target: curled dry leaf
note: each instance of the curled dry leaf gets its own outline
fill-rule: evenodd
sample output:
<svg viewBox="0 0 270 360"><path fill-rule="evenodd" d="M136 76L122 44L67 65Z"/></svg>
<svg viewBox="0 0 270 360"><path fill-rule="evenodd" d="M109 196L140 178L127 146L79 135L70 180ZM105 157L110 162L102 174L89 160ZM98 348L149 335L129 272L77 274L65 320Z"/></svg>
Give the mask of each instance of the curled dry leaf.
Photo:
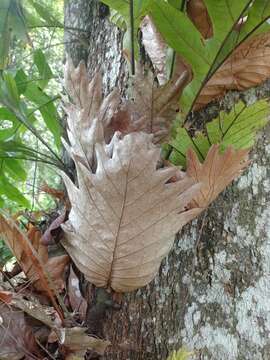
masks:
<svg viewBox="0 0 270 360"><path fill-rule="evenodd" d="M222 96L229 90L237 90L241 91L258 85L270 77L270 33L268 32L256 36L246 41L236 49L224 64L217 70L204 87L197 100L195 106L195 110L202 108L210 102Z"/></svg>
<svg viewBox="0 0 270 360"><path fill-rule="evenodd" d="M67 213L66 209L60 215L56 217L49 226L44 233L41 238L40 241L42 245L47 245L45 246L51 245L58 241L59 241L59 237L62 231L61 228L61 224L65 221L67 217Z"/></svg>
<svg viewBox="0 0 270 360"><path fill-rule="evenodd" d="M57 291L61 291L65 288L64 275L64 271L70 260L69 256L65 254L48 258L48 250L47 246L43 245L42 240L41 242L42 237L40 232L37 228L33 227L28 232L28 237L37 251L39 257L45 266L46 270L49 274ZM27 258L26 260L24 252L22 252L22 258L21 262L23 265L23 269L28 278L33 281L33 284L36 289L42 292L44 292L43 286L39 279L35 280L37 276L35 269L33 266L31 259ZM61 223L65 220L65 213L59 216L56 220ZM50 233L52 232L52 228L50 228ZM60 224L58 224L58 228L60 228ZM53 225L56 226L56 224Z"/></svg>
<svg viewBox="0 0 270 360"><path fill-rule="evenodd" d="M74 153L82 159L86 166L92 166L91 161L93 161L93 145L90 140L99 136L103 137L103 134L98 134L98 127L91 127L92 123L89 123L89 119L97 121L103 125L104 133L105 138L109 141L111 120L120 104L120 95L117 89L113 90L104 100L102 96L102 79L99 72L90 80L84 63L82 61L76 69L69 58L65 67L65 81L66 89L74 104L66 104L66 111L68 115L68 135L70 143L72 147L71 156ZM91 130L97 132L95 135L90 133Z"/></svg>
<svg viewBox="0 0 270 360"><path fill-rule="evenodd" d="M171 94L169 95L168 100L174 99L177 103L183 89L192 78L192 74L191 67L187 64L186 64L179 54L175 54L172 77L171 81L166 85L169 79L166 68L166 64L168 55L168 46L157 29L154 23L150 17L146 16L141 23L142 41L146 51L152 63L155 70L155 75L157 78L159 84L165 86L160 88L161 93L168 91L170 94L170 85L178 83L179 79L183 79L183 84L179 88L175 88L175 96L171 97ZM137 71L140 75L140 82L144 87L144 80L146 83L146 89L149 81L149 78L142 76L142 69L138 68ZM170 122L174 120L176 111L172 114L168 114L164 111L164 115L168 116ZM173 109L179 110L178 104L173 104ZM150 78L151 82L149 86L153 87L153 78ZM157 107L157 104L153 104L153 108ZM172 107L172 104L169 104L168 108ZM153 100L157 101L153 95ZM133 92L136 93L136 87Z"/></svg>
<svg viewBox="0 0 270 360"><path fill-rule="evenodd" d="M29 358L37 357L39 354L35 339L31 327L27 323L23 312L14 308L11 306L0 303L0 360L18 360L24 358L24 357Z"/></svg>
<svg viewBox="0 0 270 360"><path fill-rule="evenodd" d="M187 3L187 13L189 17L194 24L200 32L203 38L206 39L211 38L213 35L213 30L212 23L210 18L206 7L203 0L189 0Z"/></svg>
<svg viewBox="0 0 270 360"><path fill-rule="evenodd" d="M12 299L13 293L9 291L1 290L1 287L0 289L0 301L5 303L8 304L10 303Z"/></svg>
<svg viewBox="0 0 270 360"><path fill-rule="evenodd" d="M48 255L46 247L40 244L40 237L41 235L38 230L34 228L30 229L29 238L18 226L15 221L10 218L5 216L0 213L0 234L7 245L13 253L21 267L30 280L34 282L34 285L44 292L48 297L59 314L62 318L62 312L54 297L57 291L46 268L45 262L48 261Z"/></svg>
<svg viewBox="0 0 270 360"><path fill-rule="evenodd" d="M29 255L25 250L23 244L18 244L14 241L14 248L10 250L13 250L18 263L20 264L23 271L30 281L34 284L38 281L38 274L35 267L34 263ZM41 235L39 229L32 225L28 228L27 236L33 247L36 251L37 255L44 265L48 262L48 251L46 247L40 243Z"/></svg>
<svg viewBox="0 0 270 360"><path fill-rule="evenodd" d="M45 183L41 186L40 190L46 193L59 200L63 200L65 196L64 192L60 190L50 187L49 187L47 183Z"/></svg>
<svg viewBox="0 0 270 360"><path fill-rule="evenodd" d="M35 226L30 226L30 227L27 233L27 236L38 256L40 261L44 264L46 270L50 275L56 289L59 291L63 290L64 286L64 280L63 276L65 267L69 263L70 259L68 255L62 255L49 258L48 255L48 248L41 243L41 232ZM25 250L24 245L20 244L14 243L14 248L10 250L12 250L17 260L27 277L33 284L33 285L37 290L43 292L48 290L43 288L45 287L40 279L40 275L37 273L35 265L32 259ZM63 218L62 222L65 220Z"/></svg>
<svg viewBox="0 0 270 360"><path fill-rule="evenodd" d="M61 327L61 320L58 314L54 308L40 304L37 299L30 300L26 300L23 295L17 293L13 295L11 301L11 305L21 310L32 317L38 320L44 324L48 327L53 329L56 328Z"/></svg>
<svg viewBox="0 0 270 360"><path fill-rule="evenodd" d="M78 188L63 173L63 177L72 206L68 221L62 226L66 235L61 242L77 266L89 281L100 287L110 287L119 292L130 291L145 285L153 279L159 268L161 261L167 254L173 244L174 234L195 215L198 209L185 211L185 207L197 193L198 187L186 176L174 183L167 183L179 170L175 167L157 169L157 162L160 157L160 149L152 144L152 136L143 132L127 134L123 139L115 136L109 145L110 151L106 150L106 145L102 143L95 143L95 152L97 167L95 172L86 168L80 161L75 159L78 177Z"/></svg>
<svg viewBox="0 0 270 360"><path fill-rule="evenodd" d="M190 205L191 208L200 208L203 210L236 178L240 175L243 170L249 165L248 154L249 150L246 149L242 150L235 150L231 147L228 147L222 155L220 152L219 145L212 145L203 164L201 164L195 152L191 148L187 153L187 174L196 181L201 183L201 188L198 194L195 196Z"/></svg>
<svg viewBox="0 0 270 360"><path fill-rule="evenodd" d="M46 267L47 272L49 272L52 280L56 289L61 292L65 289L65 282L64 275L66 266L69 264L70 260L69 256L65 254L64 255L54 256L55 257L50 257L45 265Z"/></svg>
<svg viewBox="0 0 270 360"><path fill-rule="evenodd" d="M147 76L144 74L142 69L138 66L135 80L134 81L132 95L133 100L123 100L122 103L119 92L116 88L103 100L101 91L102 83L100 74L95 75L93 79L90 81L84 64L82 62L75 70L70 60L66 64L65 70L66 88L68 92L73 100L73 104L66 104L65 108L68 115L68 135L71 146L71 150L64 141L66 147L73 157L80 157L81 161L88 167L93 165L93 138L99 138L102 140L104 136L106 142L109 143L115 132L119 131L123 134L126 134L137 131L143 131L154 134L153 142L156 143L165 140L169 133L172 123L175 119L179 110L178 100L184 87L191 78L191 72L181 61L181 67L178 60L177 72L176 70L172 79L163 86L159 87L154 80L153 74L149 72ZM98 124L102 124L103 131L100 132L100 126L92 126L93 121Z"/></svg>
<svg viewBox="0 0 270 360"><path fill-rule="evenodd" d="M141 120L139 129L154 134L154 143L163 142L167 139L171 126L179 111L179 101L183 88L192 80L192 73L191 69L177 53L173 66L173 71L171 80L168 79L166 67L168 47L149 16L146 16L141 23L142 39L145 49L149 56L155 70L155 75L158 81L161 86L158 86L151 71L146 75L140 67L137 68L136 77L134 81L132 92L134 102L127 102L126 107L131 124L135 120Z"/></svg>
<svg viewBox="0 0 270 360"><path fill-rule="evenodd" d="M127 102L124 106L130 118L130 124L137 121L140 126L139 130L155 135L152 142L157 143L165 141L168 137L171 126L179 111L179 99L183 89L190 80L191 74L187 67L180 61L172 79L163 86L158 86L151 71L146 74L138 66L132 89L132 93L133 101Z"/></svg>
<svg viewBox="0 0 270 360"><path fill-rule="evenodd" d="M65 328L57 329L56 332L58 336L60 345L63 345L66 351L67 355L65 359L73 360L78 359L85 359L85 355L87 350L89 349L93 350L99 354L103 355L106 349L110 344L110 341L103 340L89 336L84 332L88 329L79 327L75 327L73 328Z"/></svg>
<svg viewBox="0 0 270 360"><path fill-rule="evenodd" d="M157 30L153 22L149 16L146 16L143 20L140 27L142 34L142 40L144 47L150 58L152 63L155 70L156 75L160 85L164 85L167 81L166 72L166 64L167 52L168 46L162 38L160 34Z"/></svg>
<svg viewBox="0 0 270 360"><path fill-rule="evenodd" d="M79 319L84 322L85 318L87 309L87 302L82 295L79 284L79 280L71 265L70 270L70 272L68 282L68 292L69 302L74 313L78 315ZM1 292L0 295L1 297Z"/></svg>
<svg viewBox="0 0 270 360"><path fill-rule="evenodd" d="M107 146L102 131L108 127L102 115L105 102L110 109L109 98L103 101L100 109L95 108L95 112L82 120L81 114L85 111L79 108L79 99L75 107L67 107L69 122L69 135L71 146L67 146L75 161L78 178L78 187L63 173L63 177L72 206L68 221L62 227L65 233L62 243L77 266L90 282L100 287L111 288L119 292L130 291L145 285L153 279L159 268L161 261L171 248L175 233L197 213L198 209L186 210L186 206L198 191L198 186L186 176L173 183L167 182L180 171L175 167L156 169L160 156L160 149L152 143L153 136L143 132L133 132L123 136L116 132ZM164 114L176 103L176 97L180 88L181 78L177 84L169 84L166 92L164 87L155 93L155 119ZM142 98L146 101L148 88L145 94L141 93L136 95L135 103L140 103L141 111L144 111L149 118L152 110L147 103L141 104ZM91 81L91 89L88 93L89 101L93 101L93 85ZM81 151L81 138L85 139L83 146L84 152ZM78 83L84 83L84 79L78 75ZM77 137L77 128L85 133ZM68 78L74 78L71 73ZM81 100L83 106L85 100ZM83 120L83 126L79 125Z"/></svg>
<svg viewBox="0 0 270 360"><path fill-rule="evenodd" d="M64 76L65 78L65 86L68 94L71 98L74 104L77 108L82 109L85 115L93 117L97 114L101 106L102 102L102 81L100 73L97 73L91 82L89 77L85 66L82 61L77 68L74 68L72 60L68 58L65 68Z"/></svg>

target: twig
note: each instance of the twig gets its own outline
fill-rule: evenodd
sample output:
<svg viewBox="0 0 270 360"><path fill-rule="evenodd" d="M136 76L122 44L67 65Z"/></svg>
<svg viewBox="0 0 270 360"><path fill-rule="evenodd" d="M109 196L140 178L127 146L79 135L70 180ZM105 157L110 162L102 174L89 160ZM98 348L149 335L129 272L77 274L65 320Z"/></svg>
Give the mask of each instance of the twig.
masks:
<svg viewBox="0 0 270 360"><path fill-rule="evenodd" d="M169 78L172 79L174 68L176 56L176 52L177 51L173 50L172 62L171 65ZM182 13L184 11L186 0L181 0L181 2L179 6L179 9Z"/></svg>
<svg viewBox="0 0 270 360"><path fill-rule="evenodd" d="M6 278L7 281L13 289L15 292L16 290L10 279L6 273L5 274L5 270L4 272L0 266L0 271L2 275Z"/></svg>
<svg viewBox="0 0 270 360"><path fill-rule="evenodd" d="M134 40L134 7L133 0L130 0L130 28L131 52L131 71L132 75L135 75L135 57Z"/></svg>
<svg viewBox="0 0 270 360"><path fill-rule="evenodd" d="M56 360L56 358L45 348L37 338L35 338L35 339L37 343L41 348L45 353L46 351L46 353L51 359Z"/></svg>
<svg viewBox="0 0 270 360"><path fill-rule="evenodd" d="M33 180L32 195L32 199L31 210L30 209L31 213L34 209L35 203L35 188L37 173L37 164L38 164L36 160L34 163L34 171ZM38 141L36 138L36 149L38 149Z"/></svg>

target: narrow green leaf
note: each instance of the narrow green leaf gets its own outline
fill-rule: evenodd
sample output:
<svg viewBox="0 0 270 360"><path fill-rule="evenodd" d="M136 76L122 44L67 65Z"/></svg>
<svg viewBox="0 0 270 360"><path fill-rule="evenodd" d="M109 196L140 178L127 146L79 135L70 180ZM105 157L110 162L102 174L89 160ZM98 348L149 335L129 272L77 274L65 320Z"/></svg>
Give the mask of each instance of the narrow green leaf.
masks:
<svg viewBox="0 0 270 360"><path fill-rule="evenodd" d="M57 146L59 147L61 142L60 137L61 139L61 129L59 121L60 118L55 105L54 104L54 99L50 97L46 94L38 87L33 83L27 84L27 88L23 95L29 100L38 106L37 110L39 110L43 118L46 125L53 135Z"/></svg>
<svg viewBox="0 0 270 360"><path fill-rule="evenodd" d="M187 16L163 0L152 0L150 10L150 14L154 21L157 28L168 44L171 47L183 57L187 63L191 65L193 73L193 81L184 90L181 100L182 109L186 112L188 112L210 68L215 56L214 52L208 53L202 40L199 32Z"/></svg>
<svg viewBox="0 0 270 360"><path fill-rule="evenodd" d="M0 141L6 140L11 138L14 134L14 127L11 128L0 130Z"/></svg>
<svg viewBox="0 0 270 360"><path fill-rule="evenodd" d="M15 115L8 109L4 107L0 108L0 120L8 120L13 122L14 123L18 122L17 121L17 119Z"/></svg>
<svg viewBox="0 0 270 360"><path fill-rule="evenodd" d="M1 0L0 5L0 15L1 13L0 20L0 70L3 70L6 66L8 60L8 56L10 43L11 36L9 28L9 12L11 4L11 0Z"/></svg>
<svg viewBox="0 0 270 360"><path fill-rule="evenodd" d="M168 0L168 3L174 7L179 10L181 8L182 4L185 0Z"/></svg>
<svg viewBox="0 0 270 360"><path fill-rule="evenodd" d="M29 157L33 159L37 156L35 150L32 149L25 146L21 141L17 140L9 139L7 140L0 140L0 158L5 158L5 159L9 158L24 157Z"/></svg>
<svg viewBox="0 0 270 360"><path fill-rule="evenodd" d="M33 14L32 8L31 4L29 8L27 7L29 6L24 6L24 14L26 21L27 27L29 28L33 28L37 27L46 26L46 22L38 15Z"/></svg>
<svg viewBox="0 0 270 360"><path fill-rule="evenodd" d="M129 25L129 18L130 16L129 11L130 1L128 0L102 0L103 3L109 6L122 16L125 20L128 27ZM134 7L134 22L137 29L142 18L146 13L150 3L150 0L135 0L133 1Z"/></svg>
<svg viewBox="0 0 270 360"><path fill-rule="evenodd" d="M191 65L196 72L201 72L202 74L205 72L200 70L200 66L209 67L211 63L211 59L207 58L200 34L196 28L186 15L176 9L164 1L157 0L153 0L150 8L150 12L160 33L162 34L169 45L182 55L185 60Z"/></svg>
<svg viewBox="0 0 270 360"><path fill-rule="evenodd" d="M269 0L255 0L251 7L250 7L247 15L247 21L242 25L239 37L240 37L239 41L240 40L247 37L251 33L256 34L268 31L270 30L270 24L266 22L270 17L270 4Z"/></svg>
<svg viewBox="0 0 270 360"><path fill-rule="evenodd" d="M1 0L0 5L0 66L0 70L4 70L8 62L9 49L12 36L16 36L17 39L20 39L26 42L31 43L30 37L29 37L27 29L26 22L24 15L24 11L20 1L18 0Z"/></svg>
<svg viewBox="0 0 270 360"><path fill-rule="evenodd" d="M15 78L14 78L16 82L17 86L17 87L19 94L22 94L26 91L27 85L30 81L30 80L23 70L21 69L19 69L16 73Z"/></svg>
<svg viewBox="0 0 270 360"><path fill-rule="evenodd" d="M3 167L6 171L13 179L21 181L25 181L27 178L27 174L25 169L22 165L22 160L10 159L5 159L3 163Z"/></svg>
<svg viewBox="0 0 270 360"><path fill-rule="evenodd" d="M220 44L218 45L222 44L227 37L229 33L233 30L234 26L239 20L240 16L242 16L252 2L251 0L218 0L220 1L212 0L203 0L206 6L213 25L214 35L215 41Z"/></svg>
<svg viewBox="0 0 270 360"><path fill-rule="evenodd" d="M24 10L23 8L20 0L11 0L11 5L9 9L9 22L10 28L13 34L14 35L15 35L17 39L20 39L31 44L31 42L30 38L28 34L28 30L26 24L26 20L24 16Z"/></svg>
<svg viewBox="0 0 270 360"><path fill-rule="evenodd" d="M8 179L8 178L3 175L1 175L0 178L0 195L5 196L9 199L26 208L28 208L30 205L29 201L25 198L25 196L12 184L10 182Z"/></svg>
<svg viewBox="0 0 270 360"><path fill-rule="evenodd" d="M51 69L46 60L46 58L42 51L39 49L37 49L34 53L34 62L38 69L41 80L38 81L38 83L41 89L44 89L47 85L49 81L53 76Z"/></svg>
<svg viewBox="0 0 270 360"><path fill-rule="evenodd" d="M4 95L6 95L8 99L14 106L19 107L20 97L19 99L19 94L16 83L13 77L10 73L6 72L3 74L3 78L2 87Z"/></svg>
<svg viewBox="0 0 270 360"><path fill-rule="evenodd" d="M102 0L103 3L107 5L113 9L118 13L122 15L125 19L128 19L129 15L129 0Z"/></svg>
<svg viewBox="0 0 270 360"><path fill-rule="evenodd" d="M55 18L51 12L50 12L46 6L43 6L41 2L40 1L32 0L28 0L28 1L34 8L40 17L46 21L47 25L51 26L62 27L63 27L63 24Z"/></svg>

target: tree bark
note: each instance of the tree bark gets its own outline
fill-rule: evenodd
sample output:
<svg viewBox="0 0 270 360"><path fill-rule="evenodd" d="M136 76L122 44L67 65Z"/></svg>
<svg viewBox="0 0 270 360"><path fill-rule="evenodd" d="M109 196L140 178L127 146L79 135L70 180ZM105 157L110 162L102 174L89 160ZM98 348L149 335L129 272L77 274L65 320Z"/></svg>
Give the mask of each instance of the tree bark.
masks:
<svg viewBox="0 0 270 360"><path fill-rule="evenodd" d="M194 359L209 360L270 360L270 288L269 284L270 262L270 207L269 202L270 180L270 126L261 135L253 153L251 165L241 178L225 191L201 217L185 228L176 237L174 248L163 262L158 275L150 285L133 293L124 295L120 311L108 311L102 324L104 336L112 342L112 347L104 359L135 360L143 359L155 360L160 359L164 360L172 350L184 346L196 351ZM65 12L66 26L79 28L85 32L66 32L66 38L76 40L68 46L67 51L76 63L82 58L87 62L90 74L102 64L104 72L104 84L106 93L114 86L119 86L123 92L127 82L127 71L121 52L121 33L108 22L106 9L95 0L70 0L66 3ZM199 127L203 118L210 118L211 112L205 111L195 116ZM233 102L236 94L231 94L226 97ZM258 95L254 90L252 96L254 101ZM83 33L85 37L83 42L78 39ZM269 83L266 89L269 95Z"/></svg>

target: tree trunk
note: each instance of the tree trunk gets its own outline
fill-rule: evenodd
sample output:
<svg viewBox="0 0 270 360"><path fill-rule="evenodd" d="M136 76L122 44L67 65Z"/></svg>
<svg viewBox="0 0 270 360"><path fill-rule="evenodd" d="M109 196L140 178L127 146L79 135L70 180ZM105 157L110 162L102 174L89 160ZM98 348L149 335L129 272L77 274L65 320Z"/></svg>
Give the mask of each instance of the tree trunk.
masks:
<svg viewBox="0 0 270 360"><path fill-rule="evenodd" d="M174 248L163 262L158 275L151 284L144 288L124 296L120 311L108 311L105 319L102 324L104 336L111 341L113 345L105 359L135 360L139 359L164 360L172 350L184 346L197 351L193 359L234 360L270 360L270 288L269 284L270 262L270 207L269 202L270 180L270 145L269 140L270 126L262 134L254 151L251 165L242 177L237 181L199 218L177 235ZM106 7L93 0L69 0L66 5L65 14L66 26L80 28L86 32L66 32L66 40L74 40L66 49L76 63L82 58L87 62L90 73L101 64L104 72L105 92L117 85L123 90L126 84L127 74L121 52L121 33L108 22Z"/></svg>

